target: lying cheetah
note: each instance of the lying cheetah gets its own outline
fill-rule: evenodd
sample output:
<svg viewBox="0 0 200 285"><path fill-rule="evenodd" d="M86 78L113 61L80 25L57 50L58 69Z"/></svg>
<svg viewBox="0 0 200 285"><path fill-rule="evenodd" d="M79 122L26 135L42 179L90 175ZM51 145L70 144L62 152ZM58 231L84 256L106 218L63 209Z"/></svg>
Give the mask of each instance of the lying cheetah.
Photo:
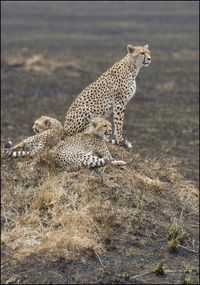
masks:
<svg viewBox="0 0 200 285"><path fill-rule="evenodd" d="M102 166L109 162L114 165L125 165L125 161L117 161L113 159L105 143L105 142L112 133L111 123L103 119L98 120L98 119L92 121L85 133L80 133L62 140L63 131L61 123L57 120L46 116L43 116L34 122L33 130L37 135L29 137L13 147L8 151L7 156L14 157L31 157L42 153L47 150L56 166L67 171L74 171L87 166L89 168Z"/></svg>
<svg viewBox="0 0 200 285"><path fill-rule="evenodd" d="M63 128L60 122L56 119L49 117L45 116L41 116L40 118L35 121L33 127L33 131L37 134L24 140L15 146L9 149L8 153L7 151L7 156L16 157L34 156L35 155L40 154L45 150L47 150L58 144L58 143L61 139L63 135Z"/></svg>
<svg viewBox="0 0 200 285"><path fill-rule="evenodd" d="M131 143L123 139L122 135L124 114L126 105L136 92L136 77L139 71L142 66L148 66L151 61L150 52L147 45L141 46L136 46L128 45L127 48L128 52L126 56L101 75L97 80L84 89L71 105L66 115L64 126L64 135L69 136L73 135L86 129L91 120L97 117L105 118L113 112L114 114L114 120L115 132L114 130L115 139L111 141L114 144L120 144L130 148L132 147Z"/></svg>
<svg viewBox="0 0 200 285"><path fill-rule="evenodd" d="M117 161L113 159L107 147L105 142L112 133L112 127L110 122L106 120L102 119L96 119L91 121L89 126L87 130L83 133L79 133L74 135L70 137L66 137L64 141L62 141L52 150L52 154L53 160L56 166L64 170L71 171L75 171L81 168L86 167L90 168L103 166L110 161L114 165L123 165L127 164L123 161Z"/></svg>

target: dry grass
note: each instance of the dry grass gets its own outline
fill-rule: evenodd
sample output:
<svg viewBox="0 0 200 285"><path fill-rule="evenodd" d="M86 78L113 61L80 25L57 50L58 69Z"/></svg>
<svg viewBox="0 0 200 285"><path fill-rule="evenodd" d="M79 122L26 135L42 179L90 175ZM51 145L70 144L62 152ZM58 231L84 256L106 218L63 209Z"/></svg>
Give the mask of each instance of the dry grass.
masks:
<svg viewBox="0 0 200 285"><path fill-rule="evenodd" d="M127 161L127 166L119 167L107 166L92 170L84 169L78 172L69 173L51 169L47 166L43 157L32 160L20 160L2 159L2 226L2 247L5 252L5 260L12 258L21 259L33 252L51 259L55 259L61 257L74 258L87 255L99 254L105 250L106 241L119 236L127 237L131 234L132 240L138 231L142 231L144 240L140 240L141 245L152 233L152 229L162 229L167 233L172 219L176 219L184 223L184 218L188 215L196 215L198 211L198 190L190 181L186 181L177 171L176 162L164 158L152 161L143 159L137 154L119 147L108 145L114 157Z"/></svg>

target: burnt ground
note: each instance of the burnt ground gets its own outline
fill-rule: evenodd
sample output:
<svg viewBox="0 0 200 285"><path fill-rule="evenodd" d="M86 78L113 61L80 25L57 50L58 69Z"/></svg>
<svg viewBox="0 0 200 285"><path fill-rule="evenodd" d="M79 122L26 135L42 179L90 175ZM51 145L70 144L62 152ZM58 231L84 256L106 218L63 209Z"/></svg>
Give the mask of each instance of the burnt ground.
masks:
<svg viewBox="0 0 200 285"><path fill-rule="evenodd" d="M163 156L176 159L176 170L181 173L184 181L190 180L197 187L199 179L199 116L198 59L198 1L164 3L114 2L94 3L83 1L83 3L66 1L65 3L42 2L29 3L19 2L2 3L2 99L1 117L2 143L10 139L15 143L32 134L33 121L42 115L56 116L63 124L67 109L78 94L116 61L122 58L126 52L126 45L130 43L138 45L148 43L151 50L152 62L150 66L141 70L137 78L137 93L128 105L125 113L124 134L135 146L128 156L138 153L144 159L159 159ZM150 234L155 225L151 222L148 230L142 227L124 236L120 226L115 225L116 233L107 240L101 240L104 249L102 253L81 254L78 258L73 256L52 258L32 253L29 256L17 259L9 248L2 244L2 284L50 284L91 283L107 284L111 283L156 284L190 284L198 284L198 245L198 215L186 211L183 227L189 235L173 254L167 248L167 232L174 219L180 221L181 209L172 214L159 211L159 202L146 204L145 214L150 212L155 221L161 220L164 226ZM162 261L166 269L162 276L152 272L156 265ZM166 191L161 202L167 205L173 195ZM121 190L125 189L122 183ZM130 163L130 169L134 165Z"/></svg>
<svg viewBox="0 0 200 285"><path fill-rule="evenodd" d="M146 248L146 255L139 256L135 258L131 256L127 257L115 250L106 253L106 255L101 255L102 266L99 260L96 256L90 258L86 262L62 259L49 262L40 258L36 255L32 255L16 266L11 271L5 268L4 269L9 277L4 284L184 284L185 277L190 276L191 284L198 284L199 277L198 271L197 273L198 263L196 265L196 269L192 272L189 270L185 269L186 272L178 272L172 269L176 268L176 264L182 265L183 255L189 259L193 258L194 254L189 254L182 250L174 257L173 255L173 262L170 260L165 262L166 268L172 268L171 272L166 273L162 275L157 275L152 272L152 262L160 261L162 258L162 254L160 254L160 248L164 244L160 243L152 247L152 243L150 243L148 248ZM157 254L152 257L152 251ZM129 242L125 246L132 246ZM147 251L149 247L151 247L151 251ZM149 273L142 276L142 274L148 272ZM137 276L135 275L141 274L141 276Z"/></svg>
<svg viewBox="0 0 200 285"><path fill-rule="evenodd" d="M94 170L83 170L68 174L61 171L49 172L48 168L43 159L28 161L28 169L25 162L3 159L2 172L3 176L2 185L2 224L3 228L2 243L2 284L119 284L183 284L189 278L191 284L197 284L199 275L198 232L198 190L192 182L183 178L177 168L177 161L171 161L164 157L154 161L145 159L132 151L128 151L117 146L108 146L114 157L124 159L128 165L124 167L106 167ZM180 230L173 230L175 235L173 239L169 229L176 223ZM154 272L159 263L164 265L163 270ZM174 246L170 247L169 242L173 240Z"/></svg>

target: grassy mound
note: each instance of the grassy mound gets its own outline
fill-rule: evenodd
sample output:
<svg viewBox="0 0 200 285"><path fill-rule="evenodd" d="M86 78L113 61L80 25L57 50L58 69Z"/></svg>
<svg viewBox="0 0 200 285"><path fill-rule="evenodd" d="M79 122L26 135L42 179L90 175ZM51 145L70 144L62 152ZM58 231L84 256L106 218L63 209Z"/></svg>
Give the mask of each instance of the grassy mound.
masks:
<svg viewBox="0 0 200 285"><path fill-rule="evenodd" d="M191 246L193 238L192 228L186 222L189 216L197 217L198 207L198 191L191 181L187 181L178 173L178 162L164 158L152 160L145 159L131 150L127 150L121 147L109 145L109 149L115 158L125 160L128 165L121 167L116 167L109 165L91 170L87 169L69 173L56 170L46 157L41 157L30 160L24 160L2 159L2 245L4 261L14 258L21 259L33 253L37 254L52 260L63 257L75 259L81 256L100 255L110 249L115 241L119 241L114 244L117 248L127 252L133 250L133 247L120 248L120 239L129 240L137 247L141 247L153 236L165 236L174 221L186 232L185 246Z"/></svg>

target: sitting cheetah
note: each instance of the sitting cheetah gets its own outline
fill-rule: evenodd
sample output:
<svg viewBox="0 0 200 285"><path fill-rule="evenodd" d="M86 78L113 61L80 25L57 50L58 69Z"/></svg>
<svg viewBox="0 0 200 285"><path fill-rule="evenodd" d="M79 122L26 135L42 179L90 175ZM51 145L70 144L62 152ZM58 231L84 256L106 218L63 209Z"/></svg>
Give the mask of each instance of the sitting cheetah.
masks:
<svg viewBox="0 0 200 285"><path fill-rule="evenodd" d="M128 53L125 57L115 64L98 78L97 80L84 89L71 105L66 115L64 126L64 135L69 136L73 135L86 129L91 120L97 117L105 118L113 112L114 116L114 122L115 132L114 130L115 139L111 141L114 144L120 144L130 148L132 147L131 143L123 139L122 135L124 114L126 105L136 92L136 77L139 71L142 66L148 66L151 61L150 52L147 45L141 46L136 46L128 45L127 48Z"/></svg>
<svg viewBox="0 0 200 285"><path fill-rule="evenodd" d="M33 127L33 131L37 134L24 140L15 146L9 149L8 153L7 151L7 156L15 157L28 156L33 156L37 154L41 154L43 151L51 148L57 144L61 139L63 135L63 128L60 122L57 120L53 118L45 116L41 116L40 118L35 121Z"/></svg>
<svg viewBox="0 0 200 285"><path fill-rule="evenodd" d="M110 122L106 120L102 119L96 119L91 121L88 129L83 133L78 133L70 137L66 137L64 141L62 141L51 151L52 153L53 160L56 166L64 170L71 171L75 171L81 168L86 167L90 168L103 166L110 161L114 165L123 165L127 164L123 161L117 161L113 159L107 147L105 142L112 133L112 127Z"/></svg>
<svg viewBox="0 0 200 285"><path fill-rule="evenodd" d="M13 147L8 151L7 155L13 157L31 157L42 153L47 150L56 166L67 171L74 171L86 166L89 168L102 166L109 162L114 165L125 165L125 161L117 161L113 159L105 143L105 142L112 133L111 123L103 119L98 120L98 119L92 121L85 133L80 133L62 140L63 131L61 123L57 120L46 116L43 116L35 121L33 129L36 135L30 137Z"/></svg>

